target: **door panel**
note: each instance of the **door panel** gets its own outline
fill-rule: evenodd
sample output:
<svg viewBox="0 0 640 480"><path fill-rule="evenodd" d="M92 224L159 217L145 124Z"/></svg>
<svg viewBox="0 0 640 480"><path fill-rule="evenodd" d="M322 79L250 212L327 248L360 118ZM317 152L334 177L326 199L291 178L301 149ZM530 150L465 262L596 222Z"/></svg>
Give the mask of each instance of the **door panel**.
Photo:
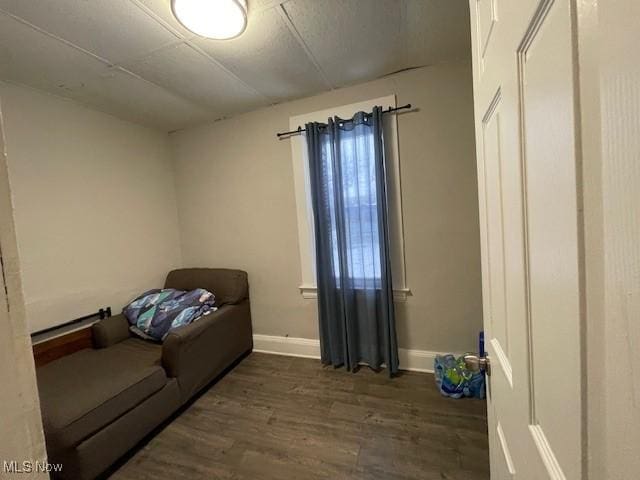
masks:
<svg viewBox="0 0 640 480"><path fill-rule="evenodd" d="M480 60L481 70L484 71L484 60L486 52L490 42L493 29L497 21L497 9L496 0L477 0L476 5L478 14L477 15L477 23L476 25L479 42L478 43L478 56Z"/></svg>
<svg viewBox="0 0 640 480"><path fill-rule="evenodd" d="M492 479L580 479L582 472L581 389L580 383L581 363L580 339L582 284L577 180L575 66L571 4L570 0L470 0L474 67L474 91L479 192L485 333L488 354L492 363L492 375L488 380L488 410Z"/></svg>
<svg viewBox="0 0 640 480"><path fill-rule="evenodd" d="M508 359L509 345L509 333L506 312L506 298L503 213L502 171L501 120L501 92L498 88L484 116L482 124L483 144L484 150L483 154L484 186L487 224L486 235L488 267L488 309L489 337L491 345L496 352L496 358L508 382L512 385L512 368Z"/></svg>
<svg viewBox="0 0 640 480"><path fill-rule="evenodd" d="M500 423L498 423L496 430L497 438L500 446L500 450L502 454L502 457L498 463L501 471L498 475L499 478L515 478L515 467L513 461L505 436L504 432Z"/></svg>
<svg viewBox="0 0 640 480"><path fill-rule="evenodd" d="M518 53L520 64L520 84L524 130L523 147L523 161L525 174L527 250L529 270L529 298L532 407L531 422L538 429L533 433L536 444L547 461L565 466L565 475L580 472L580 443L566 443L567 438L580 439L580 418L570 414L560 422L557 414L580 397L579 382L566 380L566 372L579 372L580 330L580 298L575 147L572 50L571 46L570 13L561 3L545 2L534 18Z"/></svg>

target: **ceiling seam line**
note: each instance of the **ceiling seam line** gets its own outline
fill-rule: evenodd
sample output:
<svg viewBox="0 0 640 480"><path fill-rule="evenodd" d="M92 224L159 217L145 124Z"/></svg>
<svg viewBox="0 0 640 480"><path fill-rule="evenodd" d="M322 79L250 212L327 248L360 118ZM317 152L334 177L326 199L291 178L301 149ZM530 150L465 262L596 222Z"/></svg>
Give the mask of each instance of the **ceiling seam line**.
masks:
<svg viewBox="0 0 640 480"><path fill-rule="evenodd" d="M140 2L140 0L130 0L130 2L153 20L160 24L164 28L174 35L183 40L188 40L188 37L186 37L180 32L176 29L168 22L158 15L151 9L145 5Z"/></svg>
<svg viewBox="0 0 640 480"><path fill-rule="evenodd" d="M285 23L290 32L302 48L309 59L317 70L325 84L331 89L335 89L336 87L329 79L310 49L295 26L292 20L289 16L285 8L283 2L276 7L281 18Z"/></svg>
<svg viewBox="0 0 640 480"><path fill-rule="evenodd" d="M72 48L88 55L105 64L108 69L118 69L140 80L148 83L166 92L172 96L185 102L193 107L200 109L203 107L194 100L184 96L175 91L167 88L137 74L124 67L119 63L110 61L71 42L47 31L25 20L18 16L0 9L1 13L30 28ZM207 106L204 111L219 114L221 113L213 111ZM177 45L187 41L178 39Z"/></svg>
<svg viewBox="0 0 640 480"><path fill-rule="evenodd" d="M188 98L174 92L160 85L134 73L122 66L123 64L132 61L127 59L126 62L114 62L100 56L50 32L29 22L18 16L4 10L0 9L1 13L26 26L74 49L92 57L103 63L108 67L119 68L136 77L152 84L197 106L199 105ZM233 79L264 99L270 102L275 100L260 92L246 83L197 46L184 37L179 35L174 45L186 44L203 55L222 70ZM161 47L149 53L149 55L167 47L171 44L166 44Z"/></svg>
<svg viewBox="0 0 640 480"><path fill-rule="evenodd" d="M115 63L92 52L70 41L60 37L44 29L33 24L18 16L4 10L0 9L0 13L1 13L26 26L38 32L87 55L109 66L115 66Z"/></svg>
<svg viewBox="0 0 640 480"><path fill-rule="evenodd" d="M200 54L207 58L208 60L219 68L234 80L248 89L252 91L264 99L268 101L272 101L272 98L265 94L248 84L243 80L231 71L211 55L196 44L191 41L192 40L188 40L184 43L190 47Z"/></svg>
<svg viewBox="0 0 640 480"><path fill-rule="evenodd" d="M247 83L232 72L212 56L203 50L192 41L198 36L194 35L188 38L175 29L167 22L148 7L140 2L140 0L129 0L137 7L154 20L173 34L176 35L183 40L183 43L187 45L205 57L219 68L226 74L249 90L266 100L270 102L276 101L269 96L261 92ZM272 5L267 7L257 8L256 13L267 10L275 7Z"/></svg>
<svg viewBox="0 0 640 480"><path fill-rule="evenodd" d="M252 7L254 8L249 7L248 12L250 14L256 14L260 13L279 7L282 2L282 0L276 0L271 3L264 4L257 7Z"/></svg>
<svg viewBox="0 0 640 480"><path fill-rule="evenodd" d="M161 85L138 74L122 66L118 65L113 67L126 74L160 89L174 97L183 101L193 107L208 113L213 113L217 115L224 115L221 113L211 109L208 105L204 107L195 100L188 97L168 87Z"/></svg>
<svg viewBox="0 0 640 480"><path fill-rule="evenodd" d="M135 57L131 57L119 62L113 64L114 67L120 67L127 68L126 65L137 64L163 51L178 47L182 45L186 45L187 40L183 38L179 38L172 42L166 43L162 45L157 48L150 50L142 54Z"/></svg>

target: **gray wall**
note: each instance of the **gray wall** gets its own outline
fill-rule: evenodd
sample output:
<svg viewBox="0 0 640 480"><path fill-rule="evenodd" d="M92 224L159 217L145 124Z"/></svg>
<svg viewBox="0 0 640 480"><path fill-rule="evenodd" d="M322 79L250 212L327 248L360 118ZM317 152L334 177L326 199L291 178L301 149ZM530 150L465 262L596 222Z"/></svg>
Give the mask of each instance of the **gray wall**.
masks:
<svg viewBox="0 0 640 480"><path fill-rule="evenodd" d="M138 294L150 288L161 286L167 271L180 265L179 236L173 174L167 135L81 106L74 102L30 89L0 82L9 173L14 201L16 229L21 265L28 329L35 331L94 312L100 307L110 305L116 311Z"/></svg>
<svg viewBox="0 0 640 480"><path fill-rule="evenodd" d="M412 103L420 111L398 115L398 126L404 220L407 285L414 293L406 302L397 304L399 345L404 348L437 351L462 351L475 349L477 333L482 327L480 259L471 70L467 62L427 67L390 76L382 79L263 109L211 124L171 134L183 258L186 266L220 266L246 269L250 275L254 331L259 334L308 338L318 338L316 301L302 298L298 290L301 281L295 197L290 142L276 139L275 132L289 130L289 117L396 93L398 104Z"/></svg>

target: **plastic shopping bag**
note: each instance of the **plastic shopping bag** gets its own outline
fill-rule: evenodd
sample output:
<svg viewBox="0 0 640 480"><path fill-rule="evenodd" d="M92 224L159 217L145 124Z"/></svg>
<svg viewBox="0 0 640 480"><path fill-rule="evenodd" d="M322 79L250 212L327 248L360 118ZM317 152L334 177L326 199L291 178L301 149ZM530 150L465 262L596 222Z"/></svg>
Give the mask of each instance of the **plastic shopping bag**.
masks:
<svg viewBox="0 0 640 480"><path fill-rule="evenodd" d="M483 371L473 372L466 367L463 356L457 358L453 355L449 354L447 355L437 355L434 362L434 369L436 385L443 395L453 398L472 397L481 398L485 398L485 377Z"/></svg>

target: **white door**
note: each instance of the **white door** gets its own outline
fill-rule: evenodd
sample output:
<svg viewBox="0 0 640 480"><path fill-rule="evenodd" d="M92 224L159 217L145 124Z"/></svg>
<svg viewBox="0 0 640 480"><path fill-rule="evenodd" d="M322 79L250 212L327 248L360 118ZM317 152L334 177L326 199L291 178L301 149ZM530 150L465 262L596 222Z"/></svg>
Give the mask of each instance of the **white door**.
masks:
<svg viewBox="0 0 640 480"><path fill-rule="evenodd" d="M573 29L573 0L470 0L474 78L475 115L482 250L484 321L487 354L491 362L491 375L488 380L488 413L492 479L581 479L583 472L583 446L581 370L582 279L581 220L579 204L577 103L576 68Z"/></svg>

